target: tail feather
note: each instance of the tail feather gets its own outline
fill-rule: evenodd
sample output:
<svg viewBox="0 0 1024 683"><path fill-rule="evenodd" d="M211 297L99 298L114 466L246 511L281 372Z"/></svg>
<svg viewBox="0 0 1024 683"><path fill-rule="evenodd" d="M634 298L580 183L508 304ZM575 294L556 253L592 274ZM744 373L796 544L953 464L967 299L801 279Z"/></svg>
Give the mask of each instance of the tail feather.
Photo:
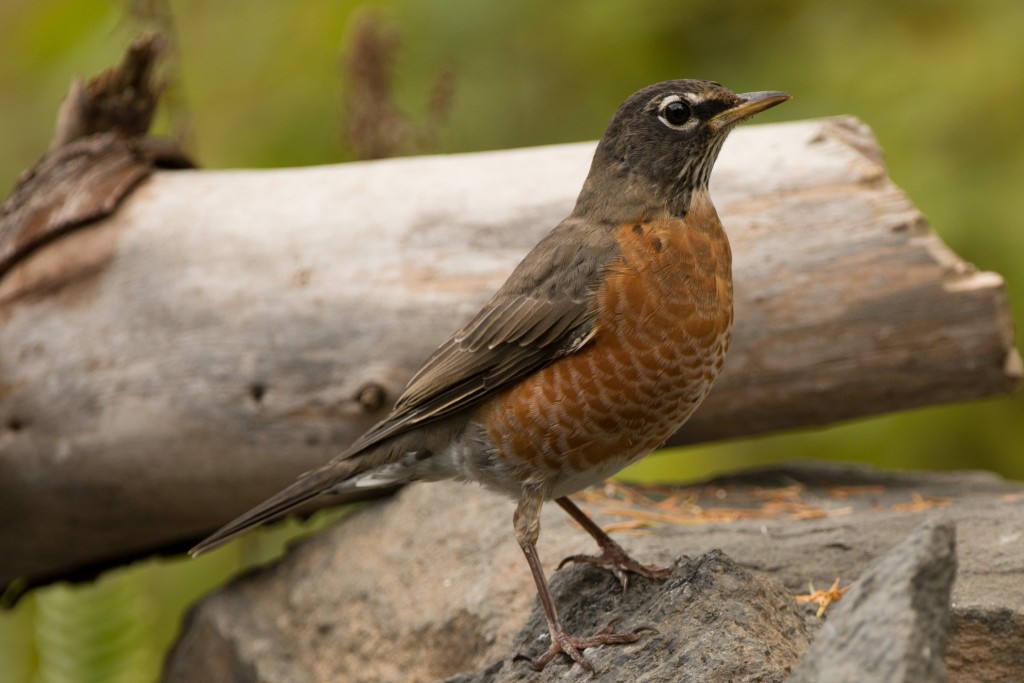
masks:
<svg viewBox="0 0 1024 683"><path fill-rule="evenodd" d="M190 556L195 557L231 540L252 528L276 519L313 498L330 491L335 486L358 473L362 468L355 466L355 462L350 461L336 461L304 475L289 486L225 525L188 551ZM340 502L352 502L372 497L375 492L363 489L357 491L350 501L336 501Z"/></svg>
<svg viewBox="0 0 1024 683"><path fill-rule="evenodd" d="M332 494L330 504L340 504L367 500L391 493L404 484L417 478L414 469L424 453L429 454L443 448L452 438L451 426L442 424L426 428L421 426L403 438L385 434L380 425L348 449L323 466L300 476L297 481L222 527L190 550L189 554L194 557L223 544L254 527L281 517L290 511L323 494Z"/></svg>

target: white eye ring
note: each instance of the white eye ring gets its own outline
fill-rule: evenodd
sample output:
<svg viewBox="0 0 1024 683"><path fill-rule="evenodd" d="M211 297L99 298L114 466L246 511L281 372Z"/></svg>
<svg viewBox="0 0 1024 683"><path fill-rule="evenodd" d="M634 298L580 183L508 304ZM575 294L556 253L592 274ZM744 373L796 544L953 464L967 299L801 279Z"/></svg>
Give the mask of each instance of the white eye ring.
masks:
<svg viewBox="0 0 1024 683"><path fill-rule="evenodd" d="M669 95L662 100L658 108L658 118L665 125L676 130L682 130L692 126L693 117L690 104L679 95Z"/></svg>

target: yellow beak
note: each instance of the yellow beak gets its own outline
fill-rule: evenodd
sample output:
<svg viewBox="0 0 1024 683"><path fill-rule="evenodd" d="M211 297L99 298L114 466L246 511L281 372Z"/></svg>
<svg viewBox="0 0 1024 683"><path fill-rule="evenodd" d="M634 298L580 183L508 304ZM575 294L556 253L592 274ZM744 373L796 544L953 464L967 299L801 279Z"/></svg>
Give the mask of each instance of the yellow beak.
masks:
<svg viewBox="0 0 1024 683"><path fill-rule="evenodd" d="M709 122L713 130L718 131L738 123L758 113L792 98L789 94L779 91L762 91L739 94L740 102L736 105L715 115Z"/></svg>

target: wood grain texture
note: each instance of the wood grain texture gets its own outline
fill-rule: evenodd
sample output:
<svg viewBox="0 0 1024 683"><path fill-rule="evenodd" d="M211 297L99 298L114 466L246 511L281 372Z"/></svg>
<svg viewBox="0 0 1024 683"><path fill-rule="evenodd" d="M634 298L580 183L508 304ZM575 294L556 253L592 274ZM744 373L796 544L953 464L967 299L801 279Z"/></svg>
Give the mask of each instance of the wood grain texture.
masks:
<svg viewBox="0 0 1024 683"><path fill-rule="evenodd" d="M0 585L19 575L38 582L188 543L340 451L383 414L412 373L447 335L475 313L528 249L569 212L587 170L593 143L277 171L160 171L143 181L113 216L44 245L0 281ZM704 405L671 443L686 443L819 424L878 412L1010 392L1021 377L1003 280L960 261L934 234L906 196L889 181L870 131L851 118L741 128L726 143L710 185L733 245L736 301L733 343L723 374Z"/></svg>

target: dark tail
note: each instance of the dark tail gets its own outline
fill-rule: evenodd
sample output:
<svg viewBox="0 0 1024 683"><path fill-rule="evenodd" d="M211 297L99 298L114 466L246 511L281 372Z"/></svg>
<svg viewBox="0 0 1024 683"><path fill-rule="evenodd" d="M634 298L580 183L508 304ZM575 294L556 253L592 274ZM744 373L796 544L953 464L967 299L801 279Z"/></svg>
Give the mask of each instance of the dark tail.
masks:
<svg viewBox="0 0 1024 683"><path fill-rule="evenodd" d="M195 557L229 541L254 527L278 518L300 505L331 490L335 486L363 470L354 460L342 460L333 462L303 476L294 483L227 524L189 550L189 556ZM370 489L354 489L351 495L338 500L337 503L350 502L374 497L380 493Z"/></svg>

